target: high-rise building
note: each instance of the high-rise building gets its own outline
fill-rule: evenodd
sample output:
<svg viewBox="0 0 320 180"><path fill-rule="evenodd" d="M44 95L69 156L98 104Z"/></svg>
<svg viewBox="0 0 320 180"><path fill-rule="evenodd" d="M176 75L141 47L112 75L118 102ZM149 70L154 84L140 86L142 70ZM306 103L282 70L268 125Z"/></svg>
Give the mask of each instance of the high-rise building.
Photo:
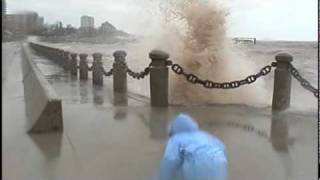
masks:
<svg viewBox="0 0 320 180"><path fill-rule="evenodd" d="M94 18L86 15L82 16L81 17L81 27L83 28L87 28L89 27L94 28Z"/></svg>
<svg viewBox="0 0 320 180"><path fill-rule="evenodd" d="M5 29L6 25L6 10L7 12L6 7L6 0L2 0L2 29Z"/></svg>
<svg viewBox="0 0 320 180"><path fill-rule="evenodd" d="M7 0L2 0L2 16L5 16L7 12L6 1Z"/></svg>
<svg viewBox="0 0 320 180"><path fill-rule="evenodd" d="M43 17L39 17L37 13L35 12L21 12L23 13L13 14L7 14L5 17L5 29L10 31L13 32L31 33L32 33L42 28L43 26Z"/></svg>

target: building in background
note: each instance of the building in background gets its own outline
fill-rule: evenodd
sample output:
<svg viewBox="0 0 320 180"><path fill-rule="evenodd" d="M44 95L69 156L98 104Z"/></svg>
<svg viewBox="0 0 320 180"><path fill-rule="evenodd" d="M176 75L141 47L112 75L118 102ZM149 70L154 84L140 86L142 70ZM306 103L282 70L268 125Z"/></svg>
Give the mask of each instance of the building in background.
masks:
<svg viewBox="0 0 320 180"><path fill-rule="evenodd" d="M96 34L96 30L94 26L94 18L86 15L82 16L81 17L81 25L79 29L81 34L81 36L86 37L91 37L95 35Z"/></svg>
<svg viewBox="0 0 320 180"><path fill-rule="evenodd" d="M7 9L6 4L6 0L2 0L2 16L6 15Z"/></svg>
<svg viewBox="0 0 320 180"><path fill-rule="evenodd" d="M44 25L44 18L39 16L36 12L29 11L31 12L23 12L15 14L8 14L4 15L5 26L2 28L5 30L15 33L31 34L36 32L42 29Z"/></svg>
<svg viewBox="0 0 320 180"><path fill-rule="evenodd" d="M82 16L81 17L81 28L94 28L94 18L86 15Z"/></svg>
<svg viewBox="0 0 320 180"><path fill-rule="evenodd" d="M99 29L99 33L104 34L108 34L117 32L117 30L112 24L107 21L103 23L102 23Z"/></svg>
<svg viewBox="0 0 320 180"><path fill-rule="evenodd" d="M5 22L6 22L5 19L7 13L6 0L2 0L2 26L3 30L6 25Z"/></svg>

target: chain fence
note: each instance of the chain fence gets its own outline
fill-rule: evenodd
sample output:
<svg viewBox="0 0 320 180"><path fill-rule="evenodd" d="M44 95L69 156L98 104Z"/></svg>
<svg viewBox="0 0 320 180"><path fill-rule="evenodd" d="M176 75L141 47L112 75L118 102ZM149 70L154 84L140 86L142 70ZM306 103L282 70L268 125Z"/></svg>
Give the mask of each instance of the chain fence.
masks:
<svg viewBox="0 0 320 180"><path fill-rule="evenodd" d="M150 63L148 67L146 67L143 71L139 72L135 72L131 70L127 65L126 67L127 69L126 70L129 76L132 76L130 77L140 80L138 79L142 79L146 76L149 75L151 63Z"/></svg>
<svg viewBox="0 0 320 180"><path fill-rule="evenodd" d="M93 65L90 67L87 63L87 67L88 71L92 71L93 69ZM77 69L80 69L80 65L77 65Z"/></svg>
<svg viewBox="0 0 320 180"><path fill-rule="evenodd" d="M105 71L104 67L103 69L103 73L105 76L109 76L113 75L113 69L112 67L109 71Z"/></svg>
<svg viewBox="0 0 320 180"><path fill-rule="evenodd" d="M197 76L191 73L186 73L182 67L180 65L176 64L172 64L171 67L172 71L179 75L181 75L185 77L188 82L195 84L200 84L206 88L210 89L214 88L223 89L234 89L246 84L250 84L254 82L259 78L268 74L271 72L272 68L276 66L276 62L272 62L271 65L268 65L262 68L257 74L253 74L246 77L245 79L227 82L216 82L209 80L203 80L201 79Z"/></svg>
<svg viewBox="0 0 320 180"><path fill-rule="evenodd" d="M216 82L209 80L204 80L200 78L194 74L185 72L184 68L178 64L174 64L171 60L167 60L165 64L167 66L171 66L171 70L178 75L181 75L185 77L187 81L193 84L199 84L206 88L211 89L234 89L244 85L251 84L255 82L260 77L268 75L271 71L273 67L276 67L277 62L273 62L269 65L264 66L258 73L250 75L245 78L241 80L238 80L226 82ZM301 76L299 72L293 65L289 63L289 69L288 69L291 74L296 80L300 82L301 86L312 93L317 98L319 98L319 89L318 89L311 85L311 83ZM125 62L122 62L128 75L135 79L142 79L149 75L150 71L151 63L141 72L135 72L129 68ZM113 74L114 69L112 68L107 72L102 66L103 75L108 76L114 75ZM93 71L93 65L90 66L87 64L88 71ZM77 69L81 69L79 65L76 65ZM30 44L34 46L36 45Z"/></svg>
<svg viewBox="0 0 320 180"><path fill-rule="evenodd" d="M91 68L87 63L87 67L88 71L92 71L93 69L93 65L91 65Z"/></svg>
<svg viewBox="0 0 320 180"><path fill-rule="evenodd" d="M301 86L308 90L308 91L312 92L315 97L318 98L319 98L319 90L312 86L310 82L309 82L301 76L298 70L291 64L289 66L289 70L293 77L300 82Z"/></svg>

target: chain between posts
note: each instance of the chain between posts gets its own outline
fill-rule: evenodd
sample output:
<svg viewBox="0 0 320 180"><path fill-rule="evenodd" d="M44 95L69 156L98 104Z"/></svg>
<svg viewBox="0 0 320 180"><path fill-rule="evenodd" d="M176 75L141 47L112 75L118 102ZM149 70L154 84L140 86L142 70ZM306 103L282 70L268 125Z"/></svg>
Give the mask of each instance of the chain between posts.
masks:
<svg viewBox="0 0 320 180"><path fill-rule="evenodd" d="M129 76L131 76L133 78L138 79L142 79L146 76L149 75L151 63L150 63L148 67L146 67L143 71L139 72L136 72L132 71L125 63L126 67L126 70Z"/></svg>
<svg viewBox="0 0 320 180"><path fill-rule="evenodd" d="M256 74L251 75L242 80L239 80L227 82L221 82L221 83L210 81L212 80L202 80L198 77L195 75L190 73L186 73L183 68L179 65L178 64L174 64L173 65L171 61L168 61L168 65L172 65L171 66L172 71L179 75L184 75L188 82L195 84L200 84L209 89L215 88L222 89L234 89L246 84L250 84L256 81L259 77L264 76L270 73L272 69L272 67L276 67L276 62L272 62L271 65L268 65L264 67Z"/></svg>
<svg viewBox="0 0 320 180"><path fill-rule="evenodd" d="M316 98L319 98L319 90L312 86L307 80L302 77L297 69L291 64L289 66L289 70L293 77L299 81L302 87L303 87L309 91L313 93Z"/></svg>
<svg viewBox="0 0 320 180"><path fill-rule="evenodd" d="M93 69L93 65L91 65L91 68L87 63L87 67L88 71L92 71Z"/></svg>
<svg viewBox="0 0 320 180"><path fill-rule="evenodd" d="M105 71L105 70L102 66L103 72L103 73L105 76L109 76L113 75L113 69L112 67L109 71Z"/></svg>

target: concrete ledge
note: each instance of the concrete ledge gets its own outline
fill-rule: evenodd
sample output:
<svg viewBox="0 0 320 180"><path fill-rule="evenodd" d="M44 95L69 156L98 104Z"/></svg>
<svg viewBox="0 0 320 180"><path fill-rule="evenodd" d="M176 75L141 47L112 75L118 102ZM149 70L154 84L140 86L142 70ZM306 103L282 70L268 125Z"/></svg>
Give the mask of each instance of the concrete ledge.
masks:
<svg viewBox="0 0 320 180"><path fill-rule="evenodd" d="M63 127L63 119L61 98L59 98L54 90L35 64L32 59L32 55L29 46L26 44L22 44L22 67L23 75L24 93L26 109L27 121L27 126L28 132L39 132L58 131L62 131Z"/></svg>
<svg viewBox="0 0 320 180"><path fill-rule="evenodd" d="M63 50L61 49L56 48L47 46L44 45L31 42L29 42L29 47L32 49L36 52L46 57L53 62L62 67L63 67L64 62L63 55Z"/></svg>

